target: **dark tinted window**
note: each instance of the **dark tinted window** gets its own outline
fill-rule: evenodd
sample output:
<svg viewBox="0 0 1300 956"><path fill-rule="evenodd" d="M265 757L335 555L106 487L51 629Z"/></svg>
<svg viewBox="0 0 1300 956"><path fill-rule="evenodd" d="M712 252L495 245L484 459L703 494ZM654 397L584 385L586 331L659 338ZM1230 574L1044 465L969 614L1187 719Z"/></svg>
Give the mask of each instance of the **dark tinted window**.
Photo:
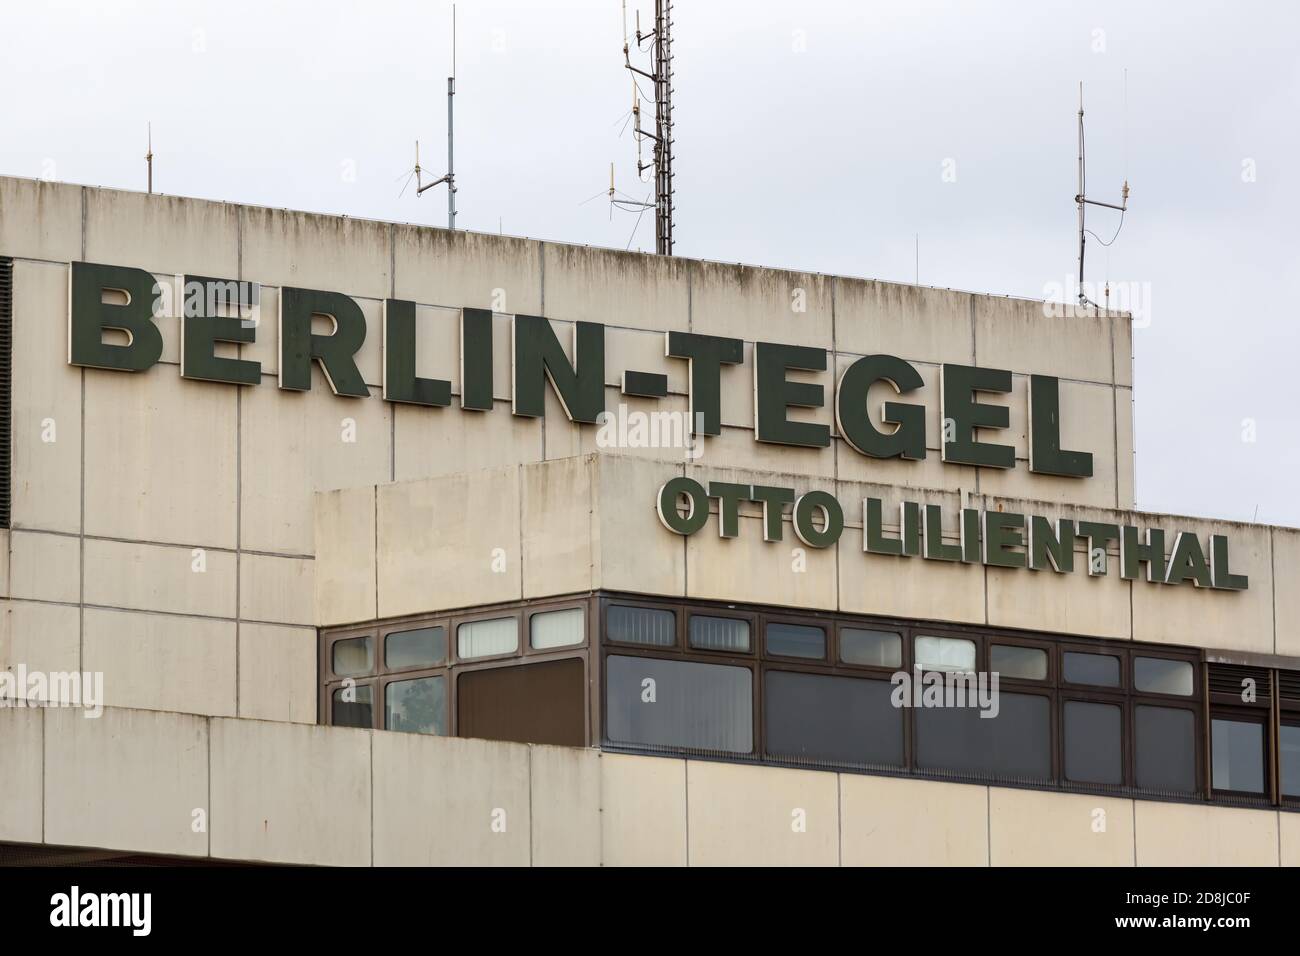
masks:
<svg viewBox="0 0 1300 956"><path fill-rule="evenodd" d="M384 656L386 668L401 669L432 666L445 662L447 655L447 635L444 627L435 626L386 634Z"/></svg>
<svg viewBox="0 0 1300 956"><path fill-rule="evenodd" d="M843 662L851 664L897 668L902 666L902 639L898 633L856 628L842 628L839 633L840 657Z"/></svg>
<svg viewBox="0 0 1300 956"><path fill-rule="evenodd" d="M607 610L607 640L615 642L655 646L672 646L676 643L675 614L668 610L612 605Z"/></svg>
<svg viewBox="0 0 1300 956"><path fill-rule="evenodd" d="M440 735L446 735L446 679L442 675L389 682L385 687L385 728L389 730Z"/></svg>
<svg viewBox="0 0 1300 956"><path fill-rule="evenodd" d="M1105 784L1123 784L1122 715L1119 705L1066 700L1063 707L1064 735L1064 760L1065 776L1068 781Z"/></svg>
<svg viewBox="0 0 1300 956"><path fill-rule="evenodd" d="M332 722L334 726L372 728L373 700L372 688L368 685L356 685L337 688L332 695Z"/></svg>
<svg viewBox="0 0 1300 956"><path fill-rule="evenodd" d="M1213 718L1211 733L1212 784L1215 789L1260 793L1264 792L1264 729L1261 723Z"/></svg>
<svg viewBox="0 0 1300 956"><path fill-rule="evenodd" d="M888 681L810 674L770 671L765 676L764 707L767 751L771 756L897 767L903 765L903 710L893 706L890 698L894 686Z"/></svg>
<svg viewBox="0 0 1300 956"><path fill-rule="evenodd" d="M1196 791L1195 762L1194 716L1190 710L1139 705L1134 707L1134 717L1136 740L1136 785L1144 789L1188 793Z"/></svg>
<svg viewBox="0 0 1300 956"><path fill-rule="evenodd" d="M981 718L979 709L974 707L922 707L916 709L917 763L923 769L963 771L1023 779L1046 779L1051 777L1050 708L1049 699L1041 696L1001 692L997 717Z"/></svg>
<svg viewBox="0 0 1300 956"><path fill-rule="evenodd" d="M1281 788L1283 794L1300 797L1300 726L1283 725L1280 730L1280 754Z"/></svg>
<svg viewBox="0 0 1300 956"><path fill-rule="evenodd" d="M1036 648L1013 645L1003 645L993 644L990 651L990 670L999 673L1002 677L1041 680L1047 677L1048 664L1046 651Z"/></svg>
<svg viewBox="0 0 1300 956"><path fill-rule="evenodd" d="M819 627L782 623L769 623L766 627L766 649L769 654L782 656L815 659L825 659L825 631Z"/></svg>
<svg viewBox="0 0 1300 956"><path fill-rule="evenodd" d="M586 746L586 692L583 662L577 658L463 672L457 679L458 736L572 746Z"/></svg>
<svg viewBox="0 0 1300 956"><path fill-rule="evenodd" d="M1073 652L1064 652L1064 679L1071 683L1110 687L1120 687L1120 674L1119 659L1115 656Z"/></svg>
<svg viewBox="0 0 1300 956"><path fill-rule="evenodd" d="M669 747L679 747L749 754L753 749L752 678L749 669L733 666L612 655L606 659L607 689L606 735L611 742Z"/></svg>
<svg viewBox="0 0 1300 956"><path fill-rule="evenodd" d="M750 626L747 620L698 615L692 615L689 619L689 642L691 647L702 649L741 652L748 652L750 648Z"/></svg>

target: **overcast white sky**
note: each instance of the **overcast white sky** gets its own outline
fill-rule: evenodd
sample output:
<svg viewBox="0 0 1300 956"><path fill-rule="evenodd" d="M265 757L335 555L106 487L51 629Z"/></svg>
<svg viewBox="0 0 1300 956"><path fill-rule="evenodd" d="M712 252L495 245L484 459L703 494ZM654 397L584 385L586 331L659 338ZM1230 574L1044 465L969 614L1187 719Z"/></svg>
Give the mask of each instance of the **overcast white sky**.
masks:
<svg viewBox="0 0 1300 956"><path fill-rule="evenodd" d="M1112 248L1090 243L1088 280L1131 283L1151 321L1135 333L1139 508L1300 526L1300 408L1295 399L1300 342L1295 300L1300 264L1300 5L1287 2L1070 3L1033 0L980 3L678 0L674 34L678 253L683 255L902 281L915 279L914 236L919 235L922 284L1042 298L1057 293L1075 271L1076 84L1085 81L1090 195L1113 201L1125 176L1132 185L1131 212ZM374 218L445 224L445 192L398 196L417 136L435 176L445 165L445 92L450 66L450 2L40 2L7 1L0 47L0 173L143 190L146 121L153 123L157 191ZM621 0L458 2L457 161L460 227L623 248L636 220L583 200L604 188L614 160L620 188L636 193L631 136L617 135L631 95L623 64ZM647 215L631 245L653 249L653 225ZM1094 212L1089 224L1108 239L1115 219Z"/></svg>

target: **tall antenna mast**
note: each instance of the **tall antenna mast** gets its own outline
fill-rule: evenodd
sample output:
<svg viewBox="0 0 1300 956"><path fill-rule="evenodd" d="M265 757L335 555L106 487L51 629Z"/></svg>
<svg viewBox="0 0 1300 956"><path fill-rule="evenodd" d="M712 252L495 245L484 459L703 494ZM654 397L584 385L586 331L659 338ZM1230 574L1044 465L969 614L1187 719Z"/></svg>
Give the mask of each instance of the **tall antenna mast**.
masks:
<svg viewBox="0 0 1300 956"><path fill-rule="evenodd" d="M1108 246L1115 241L1123 224L1130 189L1126 178L1122 187L1122 200L1120 205L1088 199L1086 195L1086 154L1084 128L1083 85L1080 81L1079 90L1078 133L1078 191L1075 197L1077 207L1079 240L1078 267L1078 289L1077 296L1079 304L1097 306L1088 299L1084 290L1084 266L1086 246L1086 235L1090 233L1104 246ZM1115 233L1109 241L1103 240L1085 227L1085 205L1093 205L1120 211L1121 217Z"/></svg>
<svg viewBox="0 0 1300 956"><path fill-rule="evenodd" d="M411 177L415 179L417 187L416 192L417 198L429 189L446 182L448 186L448 230L455 230L456 208L456 190L454 178L454 105L456 62L456 36L455 3L452 7L452 74L447 81L448 166L448 173L427 183L422 182L422 169L419 159L419 141L415 142L415 165L406 179L408 187ZM401 192L405 193L406 185Z"/></svg>
<svg viewBox="0 0 1300 956"><path fill-rule="evenodd" d="M153 157L151 141L151 122L147 124L147 152L145 157L147 164L147 185L148 193L152 195L152 167Z"/></svg>
<svg viewBox="0 0 1300 956"><path fill-rule="evenodd" d="M672 54L671 50L672 0L655 0L655 29L643 34L639 25L639 11L636 18L635 40L639 53L649 41L652 58L652 71L648 72L633 65L630 59L630 47L625 30L624 51L626 68L633 73L647 78L652 83L655 105L655 128L653 134L640 127L640 99L634 76L633 102L634 136L638 143L637 175L653 167L655 173L656 253L670 256L673 251L673 181ZM653 159L651 164L641 163L640 143L643 138L653 141ZM624 4L624 21L626 25L626 4Z"/></svg>

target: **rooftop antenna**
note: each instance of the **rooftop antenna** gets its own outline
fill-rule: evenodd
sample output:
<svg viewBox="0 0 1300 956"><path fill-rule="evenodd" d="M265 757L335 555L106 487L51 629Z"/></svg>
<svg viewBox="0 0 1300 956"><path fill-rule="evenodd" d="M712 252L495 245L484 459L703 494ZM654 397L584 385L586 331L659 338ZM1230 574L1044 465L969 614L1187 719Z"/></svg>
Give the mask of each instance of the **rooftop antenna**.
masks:
<svg viewBox="0 0 1300 956"><path fill-rule="evenodd" d="M1098 307L1096 303L1089 300L1084 292L1084 266L1087 234L1091 234L1102 245L1108 247L1115 241L1122 227L1130 190L1126 177L1123 183L1121 204L1117 205L1086 198L1086 155L1084 129L1083 82L1079 83L1078 138L1078 191L1075 198L1078 214L1079 243L1078 266L1078 301L1080 305ZM1088 204L1120 211L1121 216L1115 233L1109 241L1103 240L1085 226L1085 208ZM1109 303L1109 291L1107 287L1107 311ZM1127 96L1125 71L1125 97Z"/></svg>
<svg viewBox="0 0 1300 956"><path fill-rule="evenodd" d="M630 56L631 44L627 30L626 4L624 0L623 9L625 67L632 73L632 121L637 150L636 170L639 179L647 170L654 170L654 202L636 200L631 197L616 199L613 182L610 189L610 204L629 211L639 210L637 224L647 208L655 209L657 255L673 254L673 181L672 54L671 50L672 0L655 0L655 24L652 30L641 33L638 10L635 15L635 43L639 54L649 52L652 64L650 72L633 65ZM653 86L653 99L655 104L654 133L642 128L641 119L642 93L636 76L645 77ZM642 140L648 140L654 145L650 163L643 162Z"/></svg>
<svg viewBox="0 0 1300 956"><path fill-rule="evenodd" d="M147 124L147 133L148 141L147 152L145 157L147 164L147 185L148 193L152 195L152 167L153 157L151 141L151 122Z"/></svg>
<svg viewBox="0 0 1300 956"><path fill-rule="evenodd" d="M454 107L456 60L456 28L455 3L452 7L452 74L447 81L448 172L442 176L425 184L422 180L422 169L419 158L419 141L415 142L415 165L407 177L407 184L402 189L403 194L411 179L415 179L417 187L416 192L417 198L429 189L446 182L448 186L448 230L455 230L456 208L456 190L454 176Z"/></svg>

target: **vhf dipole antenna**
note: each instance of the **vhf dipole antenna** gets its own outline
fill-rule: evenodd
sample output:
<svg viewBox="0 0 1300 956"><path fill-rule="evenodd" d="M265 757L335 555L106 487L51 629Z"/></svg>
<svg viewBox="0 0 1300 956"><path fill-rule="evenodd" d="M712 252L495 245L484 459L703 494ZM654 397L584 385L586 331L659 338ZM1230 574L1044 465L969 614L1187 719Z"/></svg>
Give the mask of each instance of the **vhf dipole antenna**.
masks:
<svg viewBox="0 0 1300 956"><path fill-rule="evenodd" d="M152 194L152 169L153 157L151 141L151 122L147 124L147 152L145 157L147 165L147 189L149 194Z"/></svg>
<svg viewBox="0 0 1300 956"><path fill-rule="evenodd" d="M626 31L626 0L624 4L624 43L625 67L634 74L645 77L654 84L655 116L655 130L652 134L641 127L639 90L633 77L633 105L634 135L638 146L637 167L638 176L651 167L655 173L656 253L670 256L673 251L673 182L672 55L671 48L672 0L655 0L655 25L653 30L642 34L637 11L635 36L638 53L642 52L648 40L652 56L652 73L634 66L630 59L630 47ZM653 158L650 164L642 164L640 145L643 138L653 141ZM648 207L652 204L629 201L621 205Z"/></svg>
<svg viewBox="0 0 1300 956"><path fill-rule="evenodd" d="M1080 81L1079 92L1078 133L1078 191L1075 197L1078 213L1079 245L1078 304L1097 307L1096 303L1089 301L1084 290L1084 266L1086 243L1086 236L1090 231L1085 228L1085 205L1093 205L1120 211L1121 217L1115 233L1109 241L1103 240L1094 233L1091 234L1104 246L1108 246L1115 241L1122 226L1130 190L1127 179L1124 180L1121 193L1122 199L1119 205L1088 199L1086 195L1085 145L1083 97L1083 85ZM1107 300L1109 291L1107 286Z"/></svg>
<svg viewBox="0 0 1300 956"><path fill-rule="evenodd" d="M455 4L452 4L452 74L447 81L448 167L447 174L427 183L422 182L422 170L419 159L419 141L415 145L415 165L407 180L408 186L411 176L415 178L417 187L416 192L417 197L427 190L443 183L448 184L448 230L455 230L456 208L456 189L454 177L454 116L456 33Z"/></svg>

